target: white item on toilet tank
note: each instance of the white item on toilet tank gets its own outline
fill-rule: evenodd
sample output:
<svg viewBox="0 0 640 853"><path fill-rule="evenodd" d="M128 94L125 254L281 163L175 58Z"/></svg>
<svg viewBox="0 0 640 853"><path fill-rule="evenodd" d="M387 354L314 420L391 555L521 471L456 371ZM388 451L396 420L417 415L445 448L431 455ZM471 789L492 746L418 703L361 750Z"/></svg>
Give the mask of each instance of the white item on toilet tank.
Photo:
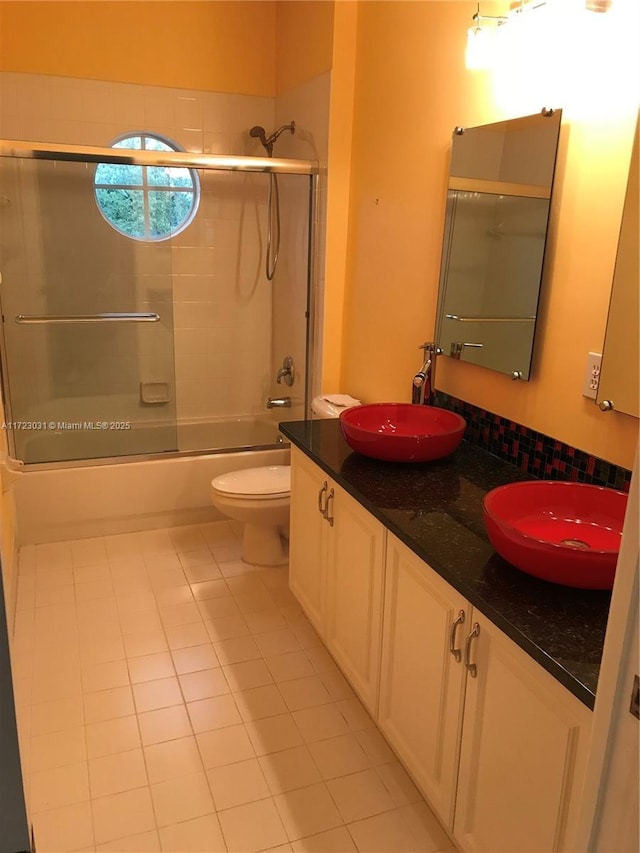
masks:
<svg viewBox="0 0 640 853"><path fill-rule="evenodd" d="M361 401L346 394L327 394L314 397L312 401L312 411L318 418L338 418L341 412L348 408L361 405Z"/></svg>

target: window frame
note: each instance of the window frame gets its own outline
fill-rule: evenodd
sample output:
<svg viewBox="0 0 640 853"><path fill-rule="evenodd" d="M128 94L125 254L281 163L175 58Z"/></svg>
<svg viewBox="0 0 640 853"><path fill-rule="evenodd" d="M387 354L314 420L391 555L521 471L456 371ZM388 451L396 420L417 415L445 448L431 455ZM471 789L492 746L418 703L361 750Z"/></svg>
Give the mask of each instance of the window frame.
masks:
<svg viewBox="0 0 640 853"><path fill-rule="evenodd" d="M147 173L148 168L158 168L145 165L138 166L142 171L142 180L140 184L108 184L96 182L99 166L106 165L98 163L94 172L93 182L94 196L97 208L104 219L117 233L130 239L142 242L157 242L170 239L185 230L193 221L199 206L201 189L199 176L197 170L184 166L175 166L188 173L192 183L191 187L176 186L149 183ZM142 192L144 235L133 235L124 231L107 216L100 202L97 190L122 190ZM166 233L154 235L151 230L151 222L149 194L155 192L177 192L192 196L189 212L179 226ZM130 131L115 137L108 146L120 150L164 150L147 148L145 141L149 139L162 144L170 151L180 152L185 150L179 144L165 136L151 131L144 130L140 131ZM140 148L128 149L117 144L129 139L140 139Z"/></svg>

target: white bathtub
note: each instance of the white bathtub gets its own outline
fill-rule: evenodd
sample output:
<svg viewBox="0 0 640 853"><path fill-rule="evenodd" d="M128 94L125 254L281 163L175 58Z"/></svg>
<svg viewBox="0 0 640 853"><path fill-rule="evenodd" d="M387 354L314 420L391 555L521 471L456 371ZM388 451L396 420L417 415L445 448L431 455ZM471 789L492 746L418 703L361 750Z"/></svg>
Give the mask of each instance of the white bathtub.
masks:
<svg viewBox="0 0 640 853"><path fill-rule="evenodd" d="M290 453L288 446L275 449L153 458L142 461L127 461L108 464L86 464L63 468L8 470L4 462L3 483L14 492L17 521L17 544L22 545L106 535L137 530L208 522L223 518L211 504L209 494L210 482L215 476L232 470L274 464L289 464Z"/></svg>

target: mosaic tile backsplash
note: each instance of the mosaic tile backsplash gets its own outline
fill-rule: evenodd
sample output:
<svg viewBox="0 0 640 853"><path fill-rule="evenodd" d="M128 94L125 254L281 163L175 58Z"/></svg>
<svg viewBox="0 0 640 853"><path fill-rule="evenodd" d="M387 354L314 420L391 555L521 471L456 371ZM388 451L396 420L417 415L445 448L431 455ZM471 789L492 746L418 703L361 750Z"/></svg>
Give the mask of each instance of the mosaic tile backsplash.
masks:
<svg viewBox="0 0 640 853"><path fill-rule="evenodd" d="M465 440L484 449L496 456L515 465L535 479L553 479L574 481L609 487L628 492L631 478L631 471L591 455L527 427L461 400L437 391L435 404L460 414L467 422Z"/></svg>

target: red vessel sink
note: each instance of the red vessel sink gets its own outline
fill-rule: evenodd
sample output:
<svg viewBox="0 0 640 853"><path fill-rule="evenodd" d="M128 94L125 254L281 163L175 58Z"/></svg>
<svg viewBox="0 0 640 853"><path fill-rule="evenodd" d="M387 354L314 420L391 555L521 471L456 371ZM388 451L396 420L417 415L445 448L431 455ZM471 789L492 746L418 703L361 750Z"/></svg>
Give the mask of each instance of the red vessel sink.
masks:
<svg viewBox="0 0 640 853"><path fill-rule="evenodd" d="M369 457L386 461L401 462L425 462L442 458L452 453L461 442L466 426L465 420L455 413L436 407L405 403L378 403L350 408L340 413L340 426L347 444L355 451Z"/></svg>
<svg viewBox="0 0 640 853"><path fill-rule="evenodd" d="M484 521L491 544L502 557L518 569L544 580L572 587L590 589L612 589L628 496L621 491L585 484L554 481L527 481L506 485L493 490L484 497Z"/></svg>

